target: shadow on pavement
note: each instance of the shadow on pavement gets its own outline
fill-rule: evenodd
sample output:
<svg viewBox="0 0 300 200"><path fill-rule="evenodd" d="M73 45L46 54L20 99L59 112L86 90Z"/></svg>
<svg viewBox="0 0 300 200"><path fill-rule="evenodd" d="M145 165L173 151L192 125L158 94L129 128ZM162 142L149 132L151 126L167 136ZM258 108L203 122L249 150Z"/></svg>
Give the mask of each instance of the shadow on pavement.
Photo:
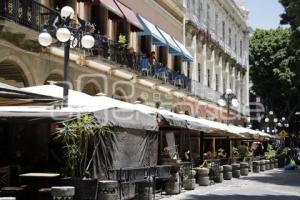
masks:
<svg viewBox="0 0 300 200"><path fill-rule="evenodd" d="M282 170L284 171L274 172L275 173L270 172L264 176L256 176L244 177L244 180L258 181L259 182L272 184L288 186L299 186L300 188L300 170L294 170L288 171Z"/></svg>
<svg viewBox="0 0 300 200"><path fill-rule="evenodd" d="M181 200L184 200L206 200L298 200L300 199L299 195L298 197L294 196L284 196L280 195L278 196L272 195L256 196L238 195L207 195L203 196L193 195L189 195L189 196Z"/></svg>

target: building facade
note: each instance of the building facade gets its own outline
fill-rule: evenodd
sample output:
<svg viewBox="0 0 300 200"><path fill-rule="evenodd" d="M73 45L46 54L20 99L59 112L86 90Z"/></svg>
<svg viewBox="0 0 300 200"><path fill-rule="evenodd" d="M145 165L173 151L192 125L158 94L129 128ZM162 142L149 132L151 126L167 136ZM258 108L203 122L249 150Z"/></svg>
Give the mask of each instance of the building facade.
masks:
<svg viewBox="0 0 300 200"><path fill-rule="evenodd" d="M93 95L104 93L109 96L130 102L141 101L146 104L157 107L161 106L177 112L181 111L195 116L212 118L221 122L220 116L227 112L216 104L222 92L227 88L232 88L236 94L242 106L248 105L248 83L249 79L248 50L248 31L246 13L242 10L231 0L147 0L136 1L126 0L81 0L40 0L38 4L34 1L6 0L0 2L0 81L12 85L19 87L58 83L63 80L63 52L62 45L55 40L49 48L42 48L38 42L38 35L43 28L43 24L51 20L52 14L67 4L75 9L76 23L81 20L94 24L93 34L96 38L97 47L92 50L71 49L69 73L70 86L74 89ZM153 51L155 55L155 59L161 66L161 71L156 71L156 67L144 70L140 65L143 58L149 58ZM126 47L118 45L120 35L125 36ZM243 116L245 112L241 109L233 112L233 116Z"/></svg>
<svg viewBox="0 0 300 200"><path fill-rule="evenodd" d="M190 63L189 69L191 76L191 93L213 103L217 104L220 97L227 89L231 89L236 96L240 104L239 108L234 110L240 114L245 115L247 111L247 107L249 103L249 39L249 28L247 24L247 18L248 14L244 7L243 8L241 2L236 2L233 0L187 0L183 3L186 7L186 46L192 53L194 58L194 62Z"/></svg>

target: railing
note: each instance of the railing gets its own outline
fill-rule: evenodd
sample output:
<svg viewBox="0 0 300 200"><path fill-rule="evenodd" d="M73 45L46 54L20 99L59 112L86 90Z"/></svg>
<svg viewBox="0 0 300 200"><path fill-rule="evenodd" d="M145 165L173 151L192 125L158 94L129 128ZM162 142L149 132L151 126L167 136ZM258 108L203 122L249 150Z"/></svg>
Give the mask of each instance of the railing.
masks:
<svg viewBox="0 0 300 200"><path fill-rule="evenodd" d="M203 99L213 102L218 102L219 99L222 94L221 92L213 90L213 89L203 85L200 83L196 81L191 81L191 85L190 92L194 95L201 97Z"/></svg>
<svg viewBox="0 0 300 200"><path fill-rule="evenodd" d="M142 66L142 61L146 59L144 55L133 52L127 48L127 46L108 39L106 36L91 32L83 28L74 32L70 26L71 33L79 35L92 34L96 42L94 48L90 52L90 56L99 56L115 63L121 67L126 67L142 75L162 80L164 83L168 83L178 87L180 89L184 89L188 87L188 80L185 75L175 72L170 71L164 66L160 65L150 66ZM53 24L59 13L56 11L46 7L33 0L0 0L0 17L3 19L7 19L37 31L41 31L44 27L48 26L50 33L55 37L51 30L55 28ZM73 49L74 51L79 50L80 44Z"/></svg>
<svg viewBox="0 0 300 200"><path fill-rule="evenodd" d="M189 79L184 75L177 72L171 71L165 66L160 63L154 65L150 64L149 59L145 55L134 52L127 48L127 46L113 41L106 38L106 36L101 35L93 33L96 43L93 49L91 56L100 56L108 60L117 63L121 67L127 68L134 71L139 74L143 76L150 77L163 81L164 83L168 83L179 88L180 89L184 89L188 88L189 84Z"/></svg>
<svg viewBox="0 0 300 200"><path fill-rule="evenodd" d="M46 7L39 3L35 1L31 0L1 0L0 3L0 14L1 18L8 19L27 27L33 29L37 31L41 31L43 28L44 24L46 24L52 19L56 17L58 13L56 11Z"/></svg>

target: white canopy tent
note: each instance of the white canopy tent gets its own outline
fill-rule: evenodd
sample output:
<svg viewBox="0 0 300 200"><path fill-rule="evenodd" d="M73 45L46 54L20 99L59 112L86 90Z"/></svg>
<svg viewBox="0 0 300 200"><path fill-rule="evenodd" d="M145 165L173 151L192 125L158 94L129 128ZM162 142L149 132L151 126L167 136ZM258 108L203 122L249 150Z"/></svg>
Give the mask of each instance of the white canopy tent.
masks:
<svg viewBox="0 0 300 200"><path fill-rule="evenodd" d="M148 115L154 118L159 115L167 121L170 125L209 133L226 133L236 137L247 138L257 138L261 137L266 138L273 138L270 135L262 132L237 126L229 125L201 118L196 118L182 114L177 114L167 110L159 109L140 104L133 104L121 101L104 96L91 96L84 93L72 90L69 90L69 106L58 109L54 108L54 106L18 106L10 107L8 106L0 107L1 115L3 118L4 114L11 115L21 115L27 113L47 113L55 117L73 116L71 115L80 113L95 112L101 110L109 110L113 109L118 110L127 110L130 116L130 111ZM31 87L21 89L22 91L44 95L62 99L63 95L63 88L55 85L43 85ZM116 111L114 117L118 114L121 114Z"/></svg>

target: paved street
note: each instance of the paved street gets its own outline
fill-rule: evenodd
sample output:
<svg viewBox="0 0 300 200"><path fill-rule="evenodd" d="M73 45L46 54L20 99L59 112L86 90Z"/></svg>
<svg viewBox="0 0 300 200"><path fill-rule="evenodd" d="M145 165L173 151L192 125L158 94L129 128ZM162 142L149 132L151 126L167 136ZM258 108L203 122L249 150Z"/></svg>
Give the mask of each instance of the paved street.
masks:
<svg viewBox="0 0 300 200"><path fill-rule="evenodd" d="M231 181L225 181L221 184L216 184L211 186L205 187L199 187L193 191L188 191L176 196L163 198L163 200L196 200L200 199L207 200L300 200L300 170L294 171L273 170L264 173L256 174L250 174L250 176L239 179L234 179Z"/></svg>

